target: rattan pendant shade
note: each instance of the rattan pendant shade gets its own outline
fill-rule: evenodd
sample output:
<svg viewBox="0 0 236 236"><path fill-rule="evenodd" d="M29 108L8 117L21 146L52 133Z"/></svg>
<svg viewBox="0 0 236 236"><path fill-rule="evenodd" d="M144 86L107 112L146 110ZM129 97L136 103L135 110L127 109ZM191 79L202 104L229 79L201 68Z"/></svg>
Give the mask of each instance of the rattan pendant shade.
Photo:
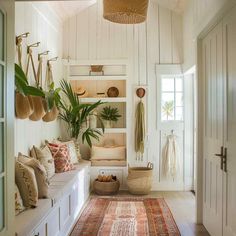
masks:
<svg viewBox="0 0 236 236"><path fill-rule="evenodd" d="M148 2L148 0L103 0L103 7L104 9L103 13L103 17L108 20L115 23L126 24L136 24L141 23L145 21L147 16Z"/></svg>

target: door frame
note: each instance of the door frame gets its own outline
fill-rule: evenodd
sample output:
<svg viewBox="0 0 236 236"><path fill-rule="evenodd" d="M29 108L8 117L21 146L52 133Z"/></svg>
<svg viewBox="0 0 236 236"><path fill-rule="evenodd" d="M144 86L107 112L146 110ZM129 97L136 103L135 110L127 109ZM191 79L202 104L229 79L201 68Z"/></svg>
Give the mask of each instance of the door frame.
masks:
<svg viewBox="0 0 236 236"><path fill-rule="evenodd" d="M197 94L197 133L197 173L196 190L197 188L196 195L196 220L197 224L203 224L203 174L204 176L203 169L204 165L203 164L203 157L204 153L203 148L204 126L204 102L203 98L202 89L204 85L203 81L202 58L202 42L205 37L223 18L232 8L236 3L234 0L228 0L225 4L220 10L203 29L196 34L196 50L195 48L196 54L196 66Z"/></svg>
<svg viewBox="0 0 236 236"><path fill-rule="evenodd" d="M2 232L0 232L0 236L10 236L14 234L13 232L14 230L12 226L14 223L15 211L14 200L14 195L15 189L14 184L15 180L14 173L15 172L14 167L15 158L14 155L14 139L14 132L15 114L14 110L15 84L14 76L15 46L14 48L15 43L14 38L15 40L15 7L14 0L7 0L5 1L1 1L0 5L4 10L6 14L6 21L5 25L6 29L6 38L5 36L6 43L5 48L6 46L6 71L4 89L4 100L5 122L5 161L4 165L6 174L5 189L5 226Z"/></svg>
<svg viewBox="0 0 236 236"><path fill-rule="evenodd" d="M188 91L189 87L185 81L185 77L188 75L183 72L181 64L167 64L163 65L157 64L155 65L156 85L156 107L158 108L156 114L156 128L158 135L158 146L159 160L156 164L159 169L159 174L156 181L153 182L153 189L157 189L163 191L189 191L193 190L193 164L191 169L189 169L189 162L186 158L189 154L188 148L192 143L187 141L188 134L192 131L188 129L188 122L186 122L190 117L185 111L187 106L185 98L183 103L184 108L183 113L184 118L183 121L171 121L168 125L161 121L161 114L160 110L161 98L161 76L164 75L183 76L183 89L184 97L188 95L187 89ZM176 124L179 126L175 131L179 132L183 132L182 136L183 140L183 145L181 145L181 149L183 153L183 161L182 165L183 177L182 182L176 182L174 185L167 182L169 181L161 181L161 177L160 172L162 153L161 155L162 147L161 149L162 136L168 134L169 130L175 129ZM184 126L183 127L183 130L180 130L180 126ZM168 129L164 128L168 126ZM186 115L188 117L186 120ZM166 131L164 133L161 131Z"/></svg>

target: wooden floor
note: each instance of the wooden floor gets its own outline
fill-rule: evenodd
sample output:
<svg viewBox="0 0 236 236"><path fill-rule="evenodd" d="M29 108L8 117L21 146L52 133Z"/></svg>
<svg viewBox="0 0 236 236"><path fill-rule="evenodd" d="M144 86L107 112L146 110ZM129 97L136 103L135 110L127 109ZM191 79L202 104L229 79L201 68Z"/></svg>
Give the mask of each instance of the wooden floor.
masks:
<svg viewBox="0 0 236 236"><path fill-rule="evenodd" d="M209 234L206 230L203 225L197 225L195 219L196 214L195 203L195 196L190 192L152 192L148 195L144 197L151 197L164 198L166 201L172 213L181 233L181 236L209 236ZM120 196L132 196L134 195L129 195L127 191L122 191L117 195Z"/></svg>
<svg viewBox="0 0 236 236"><path fill-rule="evenodd" d="M173 215L178 226L182 236L209 236L209 233L208 233L203 225L198 225L194 222L196 222L195 218L196 214L195 203L195 196L190 192L153 192L149 195L152 197L163 197L166 201Z"/></svg>

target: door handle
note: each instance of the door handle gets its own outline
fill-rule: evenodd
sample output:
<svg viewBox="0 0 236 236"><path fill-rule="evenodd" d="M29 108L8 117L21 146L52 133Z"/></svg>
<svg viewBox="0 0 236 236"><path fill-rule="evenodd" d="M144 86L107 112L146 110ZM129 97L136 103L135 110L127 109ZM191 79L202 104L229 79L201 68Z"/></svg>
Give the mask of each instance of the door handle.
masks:
<svg viewBox="0 0 236 236"><path fill-rule="evenodd" d="M221 146L221 150L220 154L215 154L215 156L220 157L221 161L221 165L220 163L221 167L221 170L224 170L224 148L225 147Z"/></svg>
<svg viewBox="0 0 236 236"><path fill-rule="evenodd" d="M227 172L227 148L224 148L224 154L223 159L223 163L224 169L223 167L224 172L228 173Z"/></svg>
<svg viewBox="0 0 236 236"><path fill-rule="evenodd" d="M227 172L227 148L224 148L222 145L221 149L221 153L220 154L216 154L214 155L221 158L221 170L225 172Z"/></svg>

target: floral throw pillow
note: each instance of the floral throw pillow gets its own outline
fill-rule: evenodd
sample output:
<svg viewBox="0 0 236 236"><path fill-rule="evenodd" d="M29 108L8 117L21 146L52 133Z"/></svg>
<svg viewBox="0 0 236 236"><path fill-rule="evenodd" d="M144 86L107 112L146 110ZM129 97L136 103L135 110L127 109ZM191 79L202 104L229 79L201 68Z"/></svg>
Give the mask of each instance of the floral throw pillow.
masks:
<svg viewBox="0 0 236 236"><path fill-rule="evenodd" d="M58 144L48 143L48 146L51 152L54 159L55 167L55 171L56 173L60 173L72 170L74 167L73 162L72 164L71 159L69 153L68 146L65 144Z"/></svg>

